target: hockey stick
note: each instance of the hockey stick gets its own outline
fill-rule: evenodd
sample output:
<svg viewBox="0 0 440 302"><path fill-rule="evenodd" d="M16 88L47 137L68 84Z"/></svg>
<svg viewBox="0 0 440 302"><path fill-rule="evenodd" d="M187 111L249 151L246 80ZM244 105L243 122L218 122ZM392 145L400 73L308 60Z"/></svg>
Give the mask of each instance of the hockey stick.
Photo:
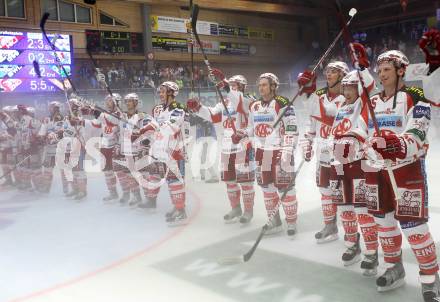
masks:
<svg viewBox="0 0 440 302"><path fill-rule="evenodd" d="M285 189L283 193L278 202L272 214L266 223L262 228L253 246L246 253L239 256L228 257L219 259L217 263L224 265L233 265L247 262L250 260L258 246L262 238L265 234L269 227L269 225L272 220L278 212L279 208L289 189ZM294 183L298 174L300 171L304 163L304 159L302 159L295 173L295 177L291 181L287 187L287 188L291 187Z"/></svg>
<svg viewBox="0 0 440 302"><path fill-rule="evenodd" d="M15 166L7 172L0 176L0 180L1 179L7 176L13 172L15 170L23 163L29 158L33 155L29 155L27 156L22 160L19 163L15 164Z"/></svg>
<svg viewBox="0 0 440 302"><path fill-rule="evenodd" d="M197 20L199 11L199 7L196 3L195 5L194 3L191 15L191 23L192 31L196 40L200 47L201 52L204 59L204 62L207 67L209 74L210 77L213 77L213 71L200 39L196 28ZM218 86L216 85L215 84L216 91L219 96L225 111L227 115L227 118L229 121L234 134L236 134L236 129L234 121L227 107L223 96Z"/></svg>
<svg viewBox="0 0 440 302"><path fill-rule="evenodd" d="M314 73L316 70L322 63L327 57L333 49L340 38L344 32L344 28L342 28L331 44L320 58L318 62L316 63L311 72ZM280 114L274 123L272 127L272 128L276 128L279 123L284 116L286 112L288 107L291 106L300 94L303 88L304 87L300 86L296 94L282 110ZM351 8L349 12L350 20L349 18L348 22L344 25L348 27L350 25L353 18L356 15L357 11L355 8Z"/></svg>

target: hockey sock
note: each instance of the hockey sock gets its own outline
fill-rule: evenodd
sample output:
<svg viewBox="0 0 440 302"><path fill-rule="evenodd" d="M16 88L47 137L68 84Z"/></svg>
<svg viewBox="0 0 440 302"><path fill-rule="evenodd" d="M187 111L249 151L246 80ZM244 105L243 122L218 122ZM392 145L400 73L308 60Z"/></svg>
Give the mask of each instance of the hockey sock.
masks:
<svg viewBox="0 0 440 302"><path fill-rule="evenodd" d="M149 200L156 200L160 190L160 185L159 183L161 179L160 177L153 175L148 175L147 178L147 185L143 189L145 197Z"/></svg>
<svg viewBox="0 0 440 302"><path fill-rule="evenodd" d="M176 209L180 210L185 208L185 192L184 183L177 181L178 182L169 183L168 185L169 187L170 197Z"/></svg>
<svg viewBox="0 0 440 302"><path fill-rule="evenodd" d="M378 234L380 242L384 255L384 261L387 263L396 263L401 261L401 256L402 236L397 221L394 217L394 210L393 212L385 214L384 217L379 217L375 216L375 220L377 224L378 228Z"/></svg>
<svg viewBox="0 0 440 302"><path fill-rule="evenodd" d="M226 181L227 193L228 197L232 208L235 208L240 205L240 194L241 196L240 188L237 183L228 181L227 183Z"/></svg>
<svg viewBox="0 0 440 302"><path fill-rule="evenodd" d="M130 186L128 176L128 172L123 170L118 170L116 173L116 175L118 179L122 189L123 193L127 194L128 193L130 192Z"/></svg>
<svg viewBox="0 0 440 302"><path fill-rule="evenodd" d="M378 248L378 230L377 225L372 215L368 213L367 207L356 207L355 210L362 235L365 244L366 250L364 253L366 255L370 255L375 254Z"/></svg>
<svg viewBox="0 0 440 302"><path fill-rule="evenodd" d="M323 215L324 221L325 224L329 224L335 221L337 212L337 206L333 202L331 194L326 195L322 194L321 197L321 202Z"/></svg>
<svg viewBox="0 0 440 302"><path fill-rule="evenodd" d="M347 247L351 247L355 245L357 241L358 229L358 224L357 222L355 210L353 205L342 205L338 207L340 211L340 216L345 233L344 238L345 244Z"/></svg>
<svg viewBox="0 0 440 302"><path fill-rule="evenodd" d="M263 195L266 209L268 217L272 217L274 213L277 205L279 201L279 196L276 187L272 184L270 184L266 186L262 186Z"/></svg>
<svg viewBox="0 0 440 302"><path fill-rule="evenodd" d="M116 185L117 181L115 173L113 170L108 170L110 171L104 171L105 179L107 187L110 193L111 194L115 195L117 194Z"/></svg>
<svg viewBox="0 0 440 302"><path fill-rule="evenodd" d="M414 223L401 223L402 230L410 245L418 262L421 275L434 275L439 269L437 261L436 250L435 244L431 235L427 224L423 223L419 225L414 226Z"/></svg>
<svg viewBox="0 0 440 302"><path fill-rule="evenodd" d="M253 183L241 183L242 197L245 211L253 211L254 201L255 196L255 192L254 188Z"/></svg>
<svg viewBox="0 0 440 302"><path fill-rule="evenodd" d="M297 215L298 205L296 197L296 189L294 188L290 188L292 189L289 189L282 201L281 200L286 219L287 224L295 224L297 220Z"/></svg>

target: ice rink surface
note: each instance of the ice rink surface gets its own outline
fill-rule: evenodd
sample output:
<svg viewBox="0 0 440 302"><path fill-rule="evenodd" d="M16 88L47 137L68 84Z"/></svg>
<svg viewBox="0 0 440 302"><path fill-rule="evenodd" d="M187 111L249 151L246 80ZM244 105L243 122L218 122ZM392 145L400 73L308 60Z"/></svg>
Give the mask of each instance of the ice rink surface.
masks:
<svg viewBox="0 0 440 302"><path fill-rule="evenodd" d="M323 245L315 244L314 233L322 227L320 196L314 183L315 163L305 163L297 179L297 195L299 202L298 234L291 241L285 234L264 238L250 262L232 266L221 266L217 261L223 257L240 255L250 248L266 218L261 190L257 185L253 221L245 226L239 224L225 225L222 217L229 209L224 183L208 184L187 177L187 209L190 219L186 226L170 228L165 224L164 215L171 206L166 185L161 189L157 213L151 213L114 204L105 206L101 200L106 191L103 174L89 174L89 194L86 200L78 202L63 197L58 173L51 193L47 195L10 191L0 191L0 301L82 302L95 301L115 302L168 301L241 301L343 302L384 301L414 302L421 301L417 263L405 239L403 257L407 275L405 287L386 293L377 293L375 286L375 277L363 277L358 263L346 269L340 259L345 249L342 238L343 230L339 227L340 240ZM436 132L431 131L431 147L427 160L427 168L429 180L430 227L438 247L440 238L440 139Z"/></svg>

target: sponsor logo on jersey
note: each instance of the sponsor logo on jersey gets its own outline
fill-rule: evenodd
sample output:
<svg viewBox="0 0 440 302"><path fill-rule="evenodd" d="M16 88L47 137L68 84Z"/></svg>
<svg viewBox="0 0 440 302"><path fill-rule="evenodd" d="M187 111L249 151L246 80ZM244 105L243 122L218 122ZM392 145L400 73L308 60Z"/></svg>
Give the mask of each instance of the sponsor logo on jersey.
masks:
<svg viewBox="0 0 440 302"><path fill-rule="evenodd" d="M256 115L258 116L254 116L254 121L255 123L264 122L270 122L274 121L274 116L272 115Z"/></svg>
<svg viewBox="0 0 440 302"><path fill-rule="evenodd" d="M295 125L287 125L286 130L287 131L296 132L297 130L297 126Z"/></svg>
<svg viewBox="0 0 440 302"><path fill-rule="evenodd" d="M351 121L349 119L345 118L333 129L333 134L336 135L342 135L349 131L351 129L352 125Z"/></svg>
<svg viewBox="0 0 440 302"><path fill-rule="evenodd" d="M413 117L415 118L419 118L426 117L429 121L431 118L431 111L429 107L421 106L415 106L413 110Z"/></svg>
<svg viewBox="0 0 440 302"><path fill-rule="evenodd" d="M379 128L384 127L402 127L403 124L401 116L384 116L380 117L377 117L377 121ZM373 129L374 127L374 125L372 121L370 120L368 124L368 128Z"/></svg>
<svg viewBox="0 0 440 302"><path fill-rule="evenodd" d="M286 118L288 116L295 116L295 112L293 108L292 107L288 107L288 108L285 113Z"/></svg>
<svg viewBox="0 0 440 302"><path fill-rule="evenodd" d="M320 133L321 138L327 139L329 136L331 132L331 127L325 124L321 124Z"/></svg>
<svg viewBox="0 0 440 302"><path fill-rule="evenodd" d="M273 128L268 124L257 124L255 128L255 134L259 137L266 137L270 135L273 131Z"/></svg>
<svg viewBox="0 0 440 302"><path fill-rule="evenodd" d="M236 110L230 110L230 108L228 108L229 112L230 115L233 116L237 114ZM228 116L228 114L226 110L223 110L222 112L223 116Z"/></svg>

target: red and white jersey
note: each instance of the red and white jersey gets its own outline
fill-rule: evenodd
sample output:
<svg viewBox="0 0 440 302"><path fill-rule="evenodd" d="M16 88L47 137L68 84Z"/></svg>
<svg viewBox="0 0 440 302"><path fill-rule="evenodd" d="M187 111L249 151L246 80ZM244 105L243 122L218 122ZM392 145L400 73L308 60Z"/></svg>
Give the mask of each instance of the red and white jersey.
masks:
<svg viewBox="0 0 440 302"><path fill-rule="evenodd" d="M221 123L223 128L222 145L222 152L227 154L239 152L243 150L243 146L241 143L237 144L233 144L231 137L233 134L233 129L231 123L234 123L236 129L244 129L248 126L249 107L251 103L256 100L248 95L244 95L242 92L233 90L231 89L224 100L232 120L231 122L226 111L222 103L218 103L213 107L209 107L202 105L200 109L196 114L204 119L212 122L213 123Z"/></svg>
<svg viewBox="0 0 440 302"><path fill-rule="evenodd" d="M318 90L309 97L306 101L308 105L308 118L305 131L305 138L312 140L316 138L316 152L317 162L323 165L329 165L331 160L331 150L332 143L328 141L331 136L331 131L335 116L339 107L345 100L344 96L339 94L331 94L327 87Z"/></svg>
<svg viewBox="0 0 440 302"><path fill-rule="evenodd" d="M128 113L124 113L126 121L120 121L119 129L120 133L121 154L127 156L135 156L139 155L142 149L140 144L134 144L134 140L133 133L136 132L143 127L143 121L146 115L145 113L141 112L137 112L130 116Z"/></svg>
<svg viewBox="0 0 440 302"><path fill-rule="evenodd" d="M9 148L12 147L12 139L13 139L10 135L8 131L8 126L4 122L0 120L0 151L4 151L4 150Z"/></svg>
<svg viewBox="0 0 440 302"><path fill-rule="evenodd" d="M365 130L359 123L361 119L360 117L364 109L367 105L363 100L361 96L364 92L362 86L359 82L358 91L359 96L357 100L351 104L348 104L345 99L339 106L337 110L331 130L331 138L332 138L344 135L352 136L356 137L358 141L353 145L346 163L353 162L364 158L364 150L363 145L366 134ZM375 82L367 68L362 71L360 71L363 82L368 93L371 93L375 87ZM335 150L332 143L330 145L331 150ZM327 143L327 139L326 141L322 143ZM343 150L339 150L340 153Z"/></svg>
<svg viewBox="0 0 440 302"><path fill-rule="evenodd" d="M402 160L398 159L392 166L399 167L414 162L421 157L426 155L429 145L427 137L430 124L431 114L431 106L424 97L423 89L415 87L404 87L397 92L395 109L393 103L394 96L386 98L383 92L375 95L371 98L379 128L382 134L391 133L402 136L406 143L407 149L407 154L406 158ZM372 119L369 115L368 108L365 107L361 116L360 125L366 135L365 139L376 136ZM369 161L369 165L381 168L384 163L380 160L371 152L367 153ZM373 150L369 147L369 151Z"/></svg>
<svg viewBox="0 0 440 302"><path fill-rule="evenodd" d="M285 114L275 129L272 127L281 110L286 107L289 101L287 98L281 96L277 96L269 102L265 102L262 100L255 101L250 105L249 118L249 124L246 130L248 136L252 138L254 147L257 148L267 150L278 150L284 148L296 148L298 132L296 117L294 108L291 106L287 108Z"/></svg>
<svg viewBox="0 0 440 302"><path fill-rule="evenodd" d="M101 130L101 144L100 144L102 148L111 148L115 146L119 141L119 132L120 120L115 117L103 112L99 116L99 117L91 121L93 127L100 128ZM117 115L117 113L114 114Z"/></svg>
<svg viewBox="0 0 440 302"><path fill-rule="evenodd" d="M45 153L51 155L55 155L58 141L59 141L59 135L63 130L64 124L64 120L56 121L48 117L42 120L42 124L38 133L38 136L43 137L46 143L45 146Z"/></svg>
<svg viewBox="0 0 440 302"><path fill-rule="evenodd" d="M29 150L33 145L34 147L37 140L37 134L40 129L41 125L41 121L28 115L23 115L18 122L18 126L17 133L18 139L19 153L25 150Z"/></svg>
<svg viewBox="0 0 440 302"><path fill-rule="evenodd" d="M185 155L184 140L184 133L183 128L185 121L186 110L185 106L174 101L166 107L162 104L156 105L153 109L153 117L157 123L159 128L154 134L153 143L151 147L151 152L157 159L166 161L172 159L178 160L179 159L183 159Z"/></svg>

